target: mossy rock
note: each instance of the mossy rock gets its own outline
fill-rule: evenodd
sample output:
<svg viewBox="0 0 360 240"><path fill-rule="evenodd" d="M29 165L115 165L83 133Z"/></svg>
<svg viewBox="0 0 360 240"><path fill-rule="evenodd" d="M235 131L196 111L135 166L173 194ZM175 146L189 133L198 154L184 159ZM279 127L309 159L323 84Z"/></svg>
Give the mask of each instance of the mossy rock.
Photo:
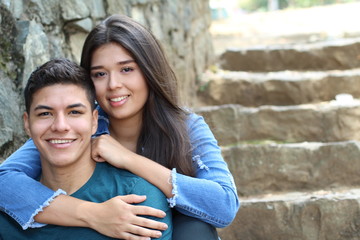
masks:
<svg viewBox="0 0 360 240"><path fill-rule="evenodd" d="M17 34L16 21L13 17L11 13L3 4L0 4L0 37L1 35L0 42L0 69L8 75L10 79L17 80L18 72L21 71L23 64L23 58L16 48L16 38Z"/></svg>

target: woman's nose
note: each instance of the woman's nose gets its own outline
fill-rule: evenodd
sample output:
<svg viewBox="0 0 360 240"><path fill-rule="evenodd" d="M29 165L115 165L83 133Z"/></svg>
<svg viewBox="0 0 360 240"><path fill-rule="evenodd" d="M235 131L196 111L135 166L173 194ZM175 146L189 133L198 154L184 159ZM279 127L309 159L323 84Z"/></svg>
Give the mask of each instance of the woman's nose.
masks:
<svg viewBox="0 0 360 240"><path fill-rule="evenodd" d="M123 86L120 76L116 75L118 74L112 73L109 76L109 80L108 85L109 89L113 90L114 89L119 88Z"/></svg>

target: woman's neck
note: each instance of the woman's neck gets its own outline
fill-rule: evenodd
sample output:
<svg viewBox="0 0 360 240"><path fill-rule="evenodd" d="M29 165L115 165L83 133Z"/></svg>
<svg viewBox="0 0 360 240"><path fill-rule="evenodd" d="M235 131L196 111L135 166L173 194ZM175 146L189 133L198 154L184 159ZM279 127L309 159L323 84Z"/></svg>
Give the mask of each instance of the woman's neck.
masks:
<svg viewBox="0 0 360 240"><path fill-rule="evenodd" d="M110 135L114 138L121 144L128 149L134 152L136 152L136 148L138 139L140 135L141 127L141 119L135 119L123 120L109 118L110 123L109 127Z"/></svg>

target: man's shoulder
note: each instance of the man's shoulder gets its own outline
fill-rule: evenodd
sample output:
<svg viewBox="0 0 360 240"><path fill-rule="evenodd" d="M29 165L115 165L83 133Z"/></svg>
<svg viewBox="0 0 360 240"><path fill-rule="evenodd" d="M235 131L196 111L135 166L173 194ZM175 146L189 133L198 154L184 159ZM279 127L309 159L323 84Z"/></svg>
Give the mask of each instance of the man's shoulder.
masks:
<svg viewBox="0 0 360 240"><path fill-rule="evenodd" d="M100 202L108 200L113 197L120 195L124 195L133 194L136 187L139 183L139 181L143 181L141 178L125 170L116 168L105 162L101 162L96 164L95 170L92 176L85 185L84 185L76 192L72 196L85 200L89 201Z"/></svg>
<svg viewBox="0 0 360 240"><path fill-rule="evenodd" d="M114 178L115 180L127 185L129 188L131 184L135 189L142 189L152 191L156 190L161 191L158 188L143 178L132 173L126 170L117 168L105 162L103 163L97 163L98 167L99 167L101 172L104 172L101 174L107 174L107 177Z"/></svg>
<svg viewBox="0 0 360 240"><path fill-rule="evenodd" d="M20 239L18 238L22 236L23 231L19 224L13 219L4 212L0 211L0 239Z"/></svg>
<svg viewBox="0 0 360 240"><path fill-rule="evenodd" d="M98 167L102 168L100 170L104 175L105 173L107 177L112 178L116 181L119 181L129 186L130 184L137 185L142 185L146 186L150 185L153 186L153 185L143 178L134 174L133 173L123 169L117 168L105 162L103 163L98 163Z"/></svg>
<svg viewBox="0 0 360 240"><path fill-rule="evenodd" d="M132 179L135 181L139 180L137 179L143 179L138 176L128 171L123 169L117 168L106 162L100 162L102 163L97 163L97 169L98 167L101 172L106 172L108 175L115 176L128 179Z"/></svg>

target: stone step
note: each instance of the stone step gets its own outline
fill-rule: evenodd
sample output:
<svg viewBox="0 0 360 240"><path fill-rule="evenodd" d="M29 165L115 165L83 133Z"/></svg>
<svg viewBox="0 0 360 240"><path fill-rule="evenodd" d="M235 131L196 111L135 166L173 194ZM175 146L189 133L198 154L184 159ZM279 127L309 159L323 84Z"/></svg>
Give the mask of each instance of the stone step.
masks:
<svg viewBox="0 0 360 240"><path fill-rule="evenodd" d="M322 143L309 142L289 144L258 144L254 145L244 144L228 147L222 149L223 156L232 172L237 188L239 196L247 196L282 191L312 191L320 189L329 189L347 186L348 187L360 186L360 142L356 141L346 141L344 142Z"/></svg>
<svg viewBox="0 0 360 240"><path fill-rule="evenodd" d="M219 63L222 69L234 71L247 71L264 72L290 70L313 70L317 71L328 70L342 70L360 67L360 38L354 38L352 39L339 39L328 41L314 43L289 45L262 46L240 49L227 49L219 58Z"/></svg>
<svg viewBox="0 0 360 240"><path fill-rule="evenodd" d="M233 104L217 106L207 106L194 109L194 111L203 116L212 130L220 145L223 146L234 144L245 141L258 141L269 140L287 142L301 142L305 141L314 142L331 142L351 140L360 140L360 101L356 99L348 103L336 102L328 102L322 103L291 106L263 106L255 108L251 107L244 107L240 105Z"/></svg>
<svg viewBox="0 0 360 240"><path fill-rule="evenodd" d="M237 240L241 239L246 240L268 239L285 240L354 240L360 238L360 189L355 188L353 189L345 189L334 191L302 192L295 192L280 194L271 194L260 197L245 198L241 199L242 205L234 221L229 227L219 230L219 234L223 240Z"/></svg>
<svg viewBox="0 0 360 240"><path fill-rule="evenodd" d="M220 70L215 73L208 72L203 75L202 86L198 92L198 96L202 105L240 104L246 106L277 105L294 105L334 100L337 94L344 93L352 94L356 98L360 98L360 69L353 69L351 70L338 70L318 72L300 71L287 71L263 73L241 72L233 72Z"/></svg>

